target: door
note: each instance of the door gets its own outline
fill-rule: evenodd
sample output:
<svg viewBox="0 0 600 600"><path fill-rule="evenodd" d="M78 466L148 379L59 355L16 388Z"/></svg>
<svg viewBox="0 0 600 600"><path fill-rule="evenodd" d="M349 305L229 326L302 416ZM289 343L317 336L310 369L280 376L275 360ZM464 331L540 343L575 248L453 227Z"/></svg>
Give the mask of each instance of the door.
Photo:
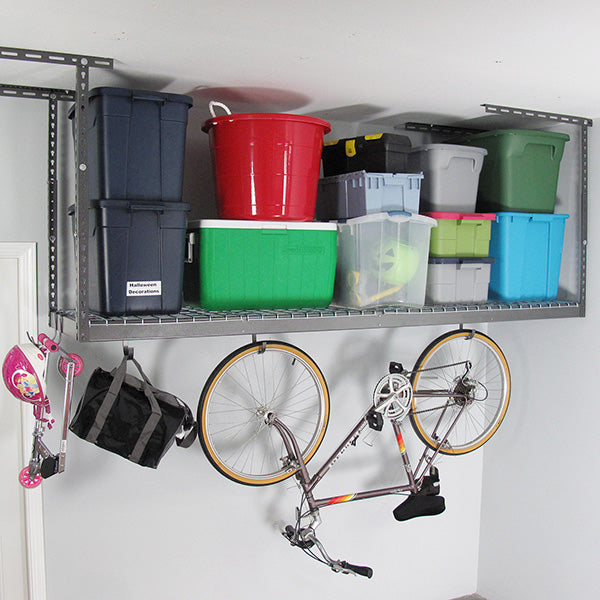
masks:
<svg viewBox="0 0 600 600"><path fill-rule="evenodd" d="M18 472L28 463L34 422L32 406L15 399L1 382L0 390L0 600L42 600L46 599L42 511L42 488L26 490L18 483ZM0 242L0 280L2 287L0 294L0 362L13 345L27 341L27 331L35 335L37 331L36 270L36 247L34 243Z"/></svg>

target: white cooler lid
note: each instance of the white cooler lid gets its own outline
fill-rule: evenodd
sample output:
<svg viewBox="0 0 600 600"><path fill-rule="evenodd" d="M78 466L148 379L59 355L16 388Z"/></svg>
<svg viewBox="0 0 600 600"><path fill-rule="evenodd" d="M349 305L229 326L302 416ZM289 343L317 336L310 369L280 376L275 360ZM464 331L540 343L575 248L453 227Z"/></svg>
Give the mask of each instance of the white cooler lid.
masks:
<svg viewBox="0 0 600 600"><path fill-rule="evenodd" d="M223 219L203 219L188 222L188 229L206 229L210 228L215 229L283 229L285 230L336 231L336 224L327 222L278 221L229 220Z"/></svg>

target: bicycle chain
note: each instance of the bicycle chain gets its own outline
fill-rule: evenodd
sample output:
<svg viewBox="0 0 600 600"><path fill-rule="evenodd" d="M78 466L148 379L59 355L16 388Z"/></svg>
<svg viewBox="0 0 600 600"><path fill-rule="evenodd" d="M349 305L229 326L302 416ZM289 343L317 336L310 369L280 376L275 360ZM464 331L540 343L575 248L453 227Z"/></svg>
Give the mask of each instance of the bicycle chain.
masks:
<svg viewBox="0 0 600 600"><path fill-rule="evenodd" d="M426 369L421 369L414 371L409 372L411 376L416 373L426 372L450 367L470 364L470 361L465 360L454 363L452 363L435 367L431 367ZM411 414L419 414L423 413L437 411L446 407L443 406L424 409L417 411L411 411Z"/></svg>
<svg viewBox="0 0 600 600"><path fill-rule="evenodd" d="M428 369L420 369L407 372L411 375L411 376L416 373L426 372L456 366L461 365L465 365L470 364L470 361L466 360L465 361L461 361L454 363L450 363L450 364L427 368Z"/></svg>

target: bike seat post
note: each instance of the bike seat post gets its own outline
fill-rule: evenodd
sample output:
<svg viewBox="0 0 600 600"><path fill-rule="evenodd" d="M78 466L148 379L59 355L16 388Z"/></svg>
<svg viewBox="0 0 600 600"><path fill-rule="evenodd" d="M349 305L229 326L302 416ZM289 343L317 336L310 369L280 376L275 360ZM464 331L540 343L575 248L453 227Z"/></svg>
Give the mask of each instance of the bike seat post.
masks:
<svg viewBox="0 0 600 600"><path fill-rule="evenodd" d="M289 457L295 460L298 466L296 476L305 494L310 508L312 509L316 508L312 494L309 488L311 480L309 473L294 435L288 427L280 421L274 413L267 414L267 422L276 428L282 438Z"/></svg>

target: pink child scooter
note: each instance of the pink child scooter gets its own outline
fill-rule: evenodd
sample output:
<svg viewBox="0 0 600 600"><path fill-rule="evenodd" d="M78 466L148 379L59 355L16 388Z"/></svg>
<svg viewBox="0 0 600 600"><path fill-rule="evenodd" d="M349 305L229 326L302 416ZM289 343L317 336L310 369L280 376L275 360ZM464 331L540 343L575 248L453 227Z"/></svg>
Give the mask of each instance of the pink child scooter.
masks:
<svg viewBox="0 0 600 600"><path fill-rule="evenodd" d="M45 334L40 334L36 343L28 334L30 343L16 345L6 355L2 368L3 379L10 392L18 399L32 404L36 421L31 458L28 465L19 473L19 481L25 488L36 488L43 479L65 470L66 444L70 406L73 388L73 380L83 369L83 360L76 354L68 354L55 342ZM59 372L65 379L63 428L60 449L57 455L52 454L42 440L46 426L50 430L54 421L51 416L50 405L46 392L46 373L49 353L59 353L59 359L57 365Z"/></svg>

